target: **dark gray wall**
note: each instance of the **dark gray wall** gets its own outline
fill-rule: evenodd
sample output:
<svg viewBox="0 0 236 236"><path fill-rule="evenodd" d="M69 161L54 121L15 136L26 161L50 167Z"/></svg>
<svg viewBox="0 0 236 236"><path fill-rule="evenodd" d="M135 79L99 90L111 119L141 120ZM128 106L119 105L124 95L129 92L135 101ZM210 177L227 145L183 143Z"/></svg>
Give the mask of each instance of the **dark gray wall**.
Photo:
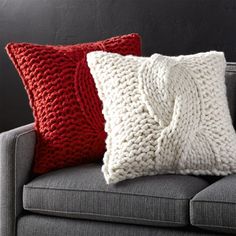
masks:
<svg viewBox="0 0 236 236"><path fill-rule="evenodd" d="M4 46L10 41L21 42L29 42L47 44L69 44L81 42L92 41L109 37L115 35L136 32L140 33L143 38L143 51L145 55L149 55L154 52L158 52L170 55L184 54L191 53L213 49L225 51L228 61L236 61L236 0L230 0L113 0L0 0L0 131L7 130L20 125L28 123L33 120L27 97L20 80L16 72L8 58L4 50Z"/></svg>

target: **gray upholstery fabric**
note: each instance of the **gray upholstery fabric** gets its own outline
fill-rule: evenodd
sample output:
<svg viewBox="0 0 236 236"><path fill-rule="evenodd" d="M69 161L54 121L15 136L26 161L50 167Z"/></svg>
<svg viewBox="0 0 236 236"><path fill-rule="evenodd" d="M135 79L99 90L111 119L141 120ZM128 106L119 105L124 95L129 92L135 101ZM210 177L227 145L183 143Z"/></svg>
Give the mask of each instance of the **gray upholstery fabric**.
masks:
<svg viewBox="0 0 236 236"><path fill-rule="evenodd" d="M107 185L101 172L101 164L88 164L56 171L38 177L24 187L23 196L23 203L25 209L33 212L67 217L90 219L140 224L162 226L183 226L189 224L189 200L198 192L209 185L206 181L200 178L191 176L171 175L164 175L144 177L131 180L124 181L115 185Z"/></svg>
<svg viewBox="0 0 236 236"><path fill-rule="evenodd" d="M16 218L21 212L23 210L22 205L22 194L23 186L29 179L31 166L34 154L35 138L35 132L32 124L25 126L6 132L0 134L0 236L15 236L15 228Z"/></svg>
<svg viewBox="0 0 236 236"><path fill-rule="evenodd" d="M188 228L190 229L174 228L162 228L123 224L100 222L96 221L92 221L60 218L36 215L27 215L20 218L18 222L17 231L17 236L220 236L219 234L206 232L196 229ZM225 234L220 234L222 236Z"/></svg>
<svg viewBox="0 0 236 236"><path fill-rule="evenodd" d="M209 229L216 231L234 233L236 236L236 175L232 175L223 178L208 187L200 192L191 200L190 207L190 214L191 224L202 228Z"/></svg>
<svg viewBox="0 0 236 236"><path fill-rule="evenodd" d="M231 115L233 122L234 127L236 130L236 63L227 63L226 74L226 78L227 94L229 107Z"/></svg>

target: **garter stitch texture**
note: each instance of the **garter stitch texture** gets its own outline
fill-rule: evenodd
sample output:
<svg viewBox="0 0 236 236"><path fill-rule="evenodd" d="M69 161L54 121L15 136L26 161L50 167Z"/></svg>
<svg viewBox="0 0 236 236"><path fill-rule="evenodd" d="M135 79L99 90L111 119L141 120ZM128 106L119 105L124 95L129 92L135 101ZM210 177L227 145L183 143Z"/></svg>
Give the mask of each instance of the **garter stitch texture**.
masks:
<svg viewBox="0 0 236 236"><path fill-rule="evenodd" d="M106 141L107 149L104 158L104 164L102 168L107 183L115 183L125 179L131 179L139 176L172 173L203 175L226 175L236 172L236 136L228 109L224 76L226 63L223 53L213 51L194 55L171 57L155 54L149 58L129 56L122 56L114 53L98 52L92 52L87 55L87 61L96 84L100 98L103 102L103 112L106 120L105 129L109 133Z"/></svg>
<svg viewBox="0 0 236 236"><path fill-rule="evenodd" d="M105 50L119 53L125 55L129 54L140 55L140 37L136 34L127 35L115 37L100 42L63 46L47 46L24 43L11 43L7 45L7 51L21 77L28 94L35 120L35 128L37 132L37 141L33 171L38 174L42 174L51 170L76 165L82 163L87 163L102 159L105 149L105 142L106 134L104 130L104 118L102 114L102 104L98 96L94 81L87 66L86 53L96 50Z"/></svg>

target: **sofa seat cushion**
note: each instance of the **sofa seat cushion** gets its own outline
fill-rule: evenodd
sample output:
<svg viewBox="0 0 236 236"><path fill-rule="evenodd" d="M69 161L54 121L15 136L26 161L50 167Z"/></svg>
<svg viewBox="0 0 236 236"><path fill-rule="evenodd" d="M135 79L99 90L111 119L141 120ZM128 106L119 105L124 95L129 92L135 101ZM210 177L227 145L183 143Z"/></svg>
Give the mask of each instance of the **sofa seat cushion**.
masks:
<svg viewBox="0 0 236 236"><path fill-rule="evenodd" d="M200 192L191 200L190 207L191 224L198 227L215 231L232 233L236 236L236 175L232 175L223 178L216 182L211 185Z"/></svg>
<svg viewBox="0 0 236 236"><path fill-rule="evenodd" d="M184 226L189 224L189 200L197 193L208 186L208 182L200 178L192 176L172 175L161 175L145 177L141 177L134 180L128 180L112 185L107 185L101 171L101 164L94 163L86 165L63 169L48 173L40 176L24 186L23 197L23 204L25 209L32 212L50 215L65 217L97 220L158 226Z"/></svg>

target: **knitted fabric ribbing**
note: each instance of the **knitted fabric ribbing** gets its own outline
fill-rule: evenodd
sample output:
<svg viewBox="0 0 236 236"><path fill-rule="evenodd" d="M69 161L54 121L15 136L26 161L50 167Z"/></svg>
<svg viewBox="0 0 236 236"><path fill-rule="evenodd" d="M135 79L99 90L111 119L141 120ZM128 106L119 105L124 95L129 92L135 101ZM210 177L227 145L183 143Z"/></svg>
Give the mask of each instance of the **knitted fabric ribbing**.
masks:
<svg viewBox="0 0 236 236"><path fill-rule="evenodd" d="M24 43L11 43L7 45L7 51L21 77L28 94L35 120L35 127L37 134L37 142L33 172L40 174L47 172L50 170L91 162L102 159L105 149L105 142L106 134L104 130L104 118L102 112L102 104L98 96L94 82L87 65L86 58L86 53L96 50L105 50L122 54L140 55L140 37L136 34L127 35L115 37L99 42L64 46L47 46Z"/></svg>
<svg viewBox="0 0 236 236"><path fill-rule="evenodd" d="M102 169L107 183L115 183L125 179L129 179L145 175L151 175L169 173L204 175L226 175L236 172L236 136L228 109L224 76L226 63L223 53L213 51L193 55L173 57L169 57L158 54L154 54L149 58L117 55L113 53L93 52L87 55L88 64L95 80L99 95L103 103L103 112L106 120L105 129L108 133L107 142L107 150L104 157L104 164Z"/></svg>

